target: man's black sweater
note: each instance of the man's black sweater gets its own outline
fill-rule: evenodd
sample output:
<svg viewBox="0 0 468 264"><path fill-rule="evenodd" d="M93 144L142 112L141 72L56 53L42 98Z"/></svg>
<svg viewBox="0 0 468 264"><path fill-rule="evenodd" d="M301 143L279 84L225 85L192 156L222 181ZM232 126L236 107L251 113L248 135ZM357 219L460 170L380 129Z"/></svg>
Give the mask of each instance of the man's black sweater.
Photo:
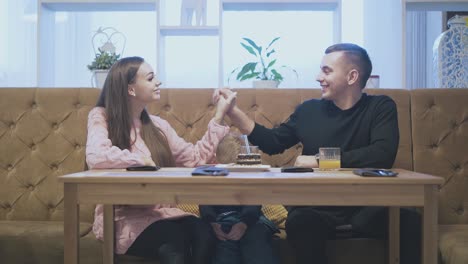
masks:
<svg viewBox="0 0 468 264"><path fill-rule="evenodd" d="M398 148L399 140L399 134L396 105L392 99L386 96L370 96L364 93L361 98L352 108L345 110L338 109L332 101L313 99L305 102L299 106L286 122L276 128L268 129L258 123L248 138L253 145L257 145L264 152L271 155L280 153L300 142L303 146L302 155L315 155L320 147L341 147L341 166L345 168L362 168L366 167L383 168L391 168L394 162Z"/></svg>
<svg viewBox="0 0 468 264"><path fill-rule="evenodd" d="M351 109L341 110L331 101L320 99L313 99L305 102L299 106L286 122L275 128L269 129L256 123L254 129L248 138L253 145L257 145L264 152L271 155L280 153L300 142L303 146L302 155L315 155L320 147L341 147L341 168L363 168L367 167L380 168L392 168L397 153L399 141L399 132L396 105L392 99L386 96L371 96L363 93L359 101ZM343 211L335 207L334 211ZM349 208L348 212L352 213L353 209Z"/></svg>

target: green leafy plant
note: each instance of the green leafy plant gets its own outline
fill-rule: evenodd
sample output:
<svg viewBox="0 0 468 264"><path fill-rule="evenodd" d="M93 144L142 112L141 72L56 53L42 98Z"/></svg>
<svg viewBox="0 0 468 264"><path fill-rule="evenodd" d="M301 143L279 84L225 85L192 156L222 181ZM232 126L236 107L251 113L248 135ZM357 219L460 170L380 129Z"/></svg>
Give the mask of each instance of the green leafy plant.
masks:
<svg viewBox="0 0 468 264"><path fill-rule="evenodd" d="M110 69L113 64L121 57L117 54L112 52L108 52L98 48L99 53L95 54L95 57L91 64L87 65L88 69L91 70L105 70Z"/></svg>
<svg viewBox="0 0 468 264"><path fill-rule="evenodd" d="M232 75L237 72L236 80L241 81L252 79L263 80L271 80L280 82L284 79L282 74L279 71L280 68L288 68L295 73L297 78L297 71L289 67L284 65L280 66L277 65L277 59L274 58L276 51L273 46L274 43L280 39L280 37L277 37L272 40L264 50L262 46L257 45L252 39L244 37L243 39L245 42L240 43L243 48L251 55L255 56L255 60L247 63L241 67L236 68L230 73L230 77L228 79L228 84Z"/></svg>

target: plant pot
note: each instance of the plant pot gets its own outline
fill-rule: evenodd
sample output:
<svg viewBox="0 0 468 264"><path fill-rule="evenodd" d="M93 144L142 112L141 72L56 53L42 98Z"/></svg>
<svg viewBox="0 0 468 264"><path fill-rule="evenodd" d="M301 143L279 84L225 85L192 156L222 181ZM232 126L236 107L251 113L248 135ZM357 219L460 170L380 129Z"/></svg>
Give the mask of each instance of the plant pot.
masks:
<svg viewBox="0 0 468 264"><path fill-rule="evenodd" d="M256 80L258 81L253 81L253 88L278 88L279 84L279 82L278 81L268 80Z"/></svg>
<svg viewBox="0 0 468 264"><path fill-rule="evenodd" d="M107 77L109 70L93 70L91 83L92 85L92 87L102 88Z"/></svg>

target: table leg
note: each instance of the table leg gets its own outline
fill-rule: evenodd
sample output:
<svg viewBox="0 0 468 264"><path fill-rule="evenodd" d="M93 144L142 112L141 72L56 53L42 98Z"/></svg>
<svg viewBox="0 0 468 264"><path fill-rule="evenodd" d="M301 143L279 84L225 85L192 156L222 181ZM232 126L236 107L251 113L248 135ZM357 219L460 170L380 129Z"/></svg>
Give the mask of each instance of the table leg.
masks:
<svg viewBox="0 0 468 264"><path fill-rule="evenodd" d="M79 208L77 196L77 188L76 184L70 183L65 183L64 186L64 263L69 264L79 264Z"/></svg>
<svg viewBox="0 0 468 264"><path fill-rule="evenodd" d="M426 185L425 188L425 195L423 219L423 252L422 252L424 264L437 264L438 260L438 195L438 187L435 185Z"/></svg>
<svg viewBox="0 0 468 264"><path fill-rule="evenodd" d="M400 211L400 207L390 207L389 210L389 242L388 240L389 246L389 264L396 264L400 263Z"/></svg>
<svg viewBox="0 0 468 264"><path fill-rule="evenodd" d="M104 205L104 240L104 241L103 264L113 264L114 262L114 241L115 243L114 234L114 206L112 205Z"/></svg>

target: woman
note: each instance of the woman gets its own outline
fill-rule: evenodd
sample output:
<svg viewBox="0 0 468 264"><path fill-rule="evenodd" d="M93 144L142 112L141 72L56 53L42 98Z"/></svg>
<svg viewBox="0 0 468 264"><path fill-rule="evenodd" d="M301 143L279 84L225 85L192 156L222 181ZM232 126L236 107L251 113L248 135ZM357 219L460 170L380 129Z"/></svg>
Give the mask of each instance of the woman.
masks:
<svg viewBox="0 0 468 264"><path fill-rule="evenodd" d="M137 165L156 165L164 167L182 166L193 167L211 161L219 142L229 132L229 127L223 125L224 114L234 105L235 95L226 99L221 97L217 100L217 108L214 118L210 121L206 134L195 145L188 143L178 136L168 122L156 116L149 115L145 107L160 98L160 85L151 66L139 57L128 57L118 61L111 68L95 108L90 111L88 119L88 134L86 150L86 161L90 169L107 168L124 168ZM116 254L126 254L159 259L160 263L188 263L192 258L194 263L209 263L211 247L214 243L210 238L210 227L198 218L171 205L148 205L142 206L122 205L115 208ZM103 238L103 205L97 205L93 230L99 240Z"/></svg>

